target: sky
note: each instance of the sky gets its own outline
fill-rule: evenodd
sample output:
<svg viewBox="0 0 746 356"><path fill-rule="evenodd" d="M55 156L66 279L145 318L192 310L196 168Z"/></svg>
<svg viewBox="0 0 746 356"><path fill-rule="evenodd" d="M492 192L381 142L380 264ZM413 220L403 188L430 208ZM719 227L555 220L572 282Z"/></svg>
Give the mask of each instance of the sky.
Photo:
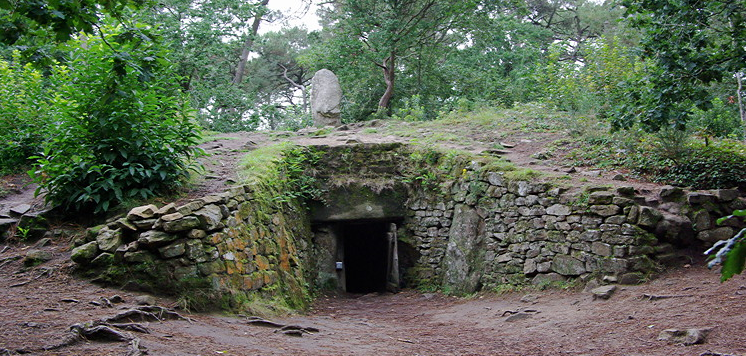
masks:
<svg viewBox="0 0 746 356"><path fill-rule="evenodd" d="M314 0L269 0L268 7L273 10L279 11L288 17L287 21L289 26L305 26L309 31L318 30L320 29L316 15L316 5ZM272 23L263 22L260 26L259 33L265 33L271 31L277 31L284 27L280 20Z"/></svg>

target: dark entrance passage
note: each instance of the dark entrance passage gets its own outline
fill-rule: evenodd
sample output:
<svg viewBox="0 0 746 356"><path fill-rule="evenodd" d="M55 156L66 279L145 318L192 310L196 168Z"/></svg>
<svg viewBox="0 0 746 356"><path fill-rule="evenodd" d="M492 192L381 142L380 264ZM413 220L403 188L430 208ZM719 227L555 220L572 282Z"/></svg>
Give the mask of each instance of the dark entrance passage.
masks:
<svg viewBox="0 0 746 356"><path fill-rule="evenodd" d="M391 250L389 236L390 222L356 222L341 225L341 239L344 251L345 286L347 292L357 293L385 292L387 288L387 276L390 271Z"/></svg>

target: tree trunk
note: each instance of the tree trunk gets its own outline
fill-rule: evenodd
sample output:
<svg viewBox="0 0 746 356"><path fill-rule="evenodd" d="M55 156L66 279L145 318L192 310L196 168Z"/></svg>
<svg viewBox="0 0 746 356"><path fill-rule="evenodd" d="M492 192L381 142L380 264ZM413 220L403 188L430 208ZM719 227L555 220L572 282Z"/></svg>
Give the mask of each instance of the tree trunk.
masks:
<svg viewBox="0 0 746 356"><path fill-rule="evenodd" d="M394 92L395 80L395 63L396 55L392 52L389 57L385 58L383 65L378 65L383 69L385 84L386 82L386 89L383 95L380 99L378 105L378 112L388 111L390 108L390 102Z"/></svg>
<svg viewBox="0 0 746 356"><path fill-rule="evenodd" d="M303 86L302 91L302 109L304 114L310 114L310 112L308 102L308 95L307 90L305 86Z"/></svg>
<svg viewBox="0 0 746 356"><path fill-rule="evenodd" d="M742 86L743 72L740 72L740 71L736 73L736 77L738 86L737 91L737 97L739 108L739 112L742 123L744 125L744 129L746 129L746 111L744 107L742 96Z"/></svg>
<svg viewBox="0 0 746 356"><path fill-rule="evenodd" d="M295 81L288 76L288 68L280 63L277 65L284 69L283 75L284 79L285 79L294 87L301 90L302 96L302 109L304 114L309 113L308 102L307 87L301 83Z"/></svg>
<svg viewBox="0 0 746 356"><path fill-rule="evenodd" d="M232 83L233 85L237 85L241 83L243 79L246 64L253 45L254 39L258 33L258 29L264 13L264 9L259 9L254 18L250 32L249 32L242 48L242 52L240 57ZM266 7L269 0L262 0L259 6Z"/></svg>

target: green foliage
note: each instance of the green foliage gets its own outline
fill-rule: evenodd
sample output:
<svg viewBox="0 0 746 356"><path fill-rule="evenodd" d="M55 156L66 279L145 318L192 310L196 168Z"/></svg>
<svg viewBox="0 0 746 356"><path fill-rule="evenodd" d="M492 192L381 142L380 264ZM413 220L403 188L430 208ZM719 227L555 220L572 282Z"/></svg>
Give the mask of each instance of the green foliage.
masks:
<svg viewBox="0 0 746 356"><path fill-rule="evenodd" d="M242 160L239 175L244 182L258 185L267 191L272 196L266 198L278 202L289 202L294 200L315 199L320 198L323 192L318 181L315 176L314 166L318 163L322 154L308 147L299 146L286 142L260 148L249 153Z"/></svg>
<svg viewBox="0 0 746 356"><path fill-rule="evenodd" d="M442 155L439 151L432 149L427 149L423 150L416 150L410 154L408 165L411 165L403 180L406 183L419 183L424 189L434 190L437 188L440 178L437 172L433 169L441 159Z"/></svg>
<svg viewBox="0 0 746 356"><path fill-rule="evenodd" d="M287 183L288 188L280 199L319 199L323 193L320 187L320 184L313 172L314 168L318 163L321 157L322 153L313 150L313 148L298 146L292 146L283 152L283 159L281 167L281 172L282 176Z"/></svg>
<svg viewBox="0 0 746 356"><path fill-rule="evenodd" d="M479 169L484 172L505 172L514 171L519 168L513 163L504 159L500 158L501 159L495 159L488 162L483 166Z"/></svg>
<svg viewBox="0 0 746 356"><path fill-rule="evenodd" d="M436 147L426 147L416 147L410 154L405 167L402 167L403 179L404 183L416 183L425 189L437 192L439 191L440 184L446 180L456 179L462 177L466 174L466 169L464 169L472 157L467 153L455 150L444 151Z"/></svg>
<svg viewBox="0 0 746 356"><path fill-rule="evenodd" d="M16 228L17 233L20 237L22 240L26 240L28 237L31 229L29 228L31 227L23 227L19 225L17 225Z"/></svg>
<svg viewBox="0 0 746 356"><path fill-rule="evenodd" d="M176 282L176 286L178 297L176 302L179 308L187 312L195 311L200 312L208 311L214 308L218 303L219 299L219 293L213 289L210 281L204 278L190 277L186 277Z"/></svg>
<svg viewBox="0 0 746 356"><path fill-rule="evenodd" d="M526 102L537 98L539 93L536 89L540 84L535 72L537 64L545 57L543 53L552 41L552 34L548 28L525 21L523 10L508 10L494 12L488 16L481 14L472 18L472 26L468 33L470 40L468 44L462 44L460 48L451 52L443 65L434 67L443 86L448 85L451 91L441 90L444 94L452 95L447 102L456 102L455 108L464 107L457 102L464 100L490 102L503 106L510 107L516 102Z"/></svg>
<svg viewBox="0 0 746 356"><path fill-rule="evenodd" d="M14 44L25 36L35 36L48 33L57 41L63 42L71 38L73 34L79 31L85 31L91 33L99 21L99 15L102 10L116 17L121 16L123 11L129 6L142 4L145 0L94 0L60 1L18 0L14 1L0 1L1 31L0 42Z"/></svg>
<svg viewBox="0 0 746 356"><path fill-rule="evenodd" d="M509 171L505 174L505 178L509 180L518 181L531 181L542 176L543 175L541 172L530 169L518 169L520 170Z"/></svg>
<svg viewBox="0 0 746 356"><path fill-rule="evenodd" d="M621 3L626 7L628 16L632 24L643 31L642 53L656 64L647 71L646 76L630 86L627 104L623 105L615 122L616 126L624 128L632 127L636 122L649 132L668 127L683 129L691 119L693 106L703 111L710 109L712 96L708 89L709 84L726 80L738 71L743 70L743 59L746 55L746 49L739 44L746 41L746 4L740 1L650 0L625 0Z"/></svg>
<svg viewBox="0 0 746 356"><path fill-rule="evenodd" d="M744 131L743 124L739 117L738 108L735 103L726 104L721 98L717 97L711 100L711 107L709 110L693 109L691 122L692 130L701 132L701 134L721 138L733 138L740 139L744 137Z"/></svg>
<svg viewBox="0 0 746 356"><path fill-rule="evenodd" d="M574 199L569 202L569 205L572 206L584 208L589 208L590 191L584 190L577 195Z"/></svg>
<svg viewBox="0 0 746 356"><path fill-rule="evenodd" d="M694 144L688 148L685 155L678 160L669 170L663 170L660 179L683 186L690 186L696 189L710 189L719 188L746 187L746 172L743 168L746 164L746 156L742 145L719 144L707 146Z"/></svg>
<svg viewBox="0 0 746 356"><path fill-rule="evenodd" d="M668 129L650 135L641 130L612 133L598 133L585 137L574 143L575 148L566 157L572 160L573 165L615 169L622 168L654 181L683 186L688 186L698 189L710 189L740 187L746 186L746 173L742 168L746 162L746 146L741 142L724 139L714 139L706 143L695 141L687 131Z"/></svg>
<svg viewBox="0 0 746 356"><path fill-rule="evenodd" d="M277 166L282 156L282 152L291 145L288 141L283 143L261 147L251 151L243 157L240 164L239 179L248 184L265 184L265 182L272 182L279 181L280 177Z"/></svg>
<svg viewBox="0 0 746 356"><path fill-rule="evenodd" d="M409 121L420 121L426 119L425 112L425 108L421 104L421 95L414 95L409 98L402 99L402 105L394 110L392 117L392 119L398 120Z"/></svg>
<svg viewBox="0 0 746 356"><path fill-rule="evenodd" d="M542 89L548 100L560 109L587 114L606 114L625 94L628 83L637 82L642 75L645 64L634 53L634 48L627 47L620 37L604 37L587 46L593 50L588 53L584 63L569 61L562 58L567 43L556 43L551 46L546 66L540 72L539 77L542 84Z"/></svg>
<svg viewBox="0 0 746 356"><path fill-rule="evenodd" d="M47 131L52 123L58 120L60 106L65 104L65 100L51 92L45 85L45 81L41 73L33 68L30 64L20 66L17 54L12 62L0 61L0 175L17 171L30 163L29 157L40 152L42 144L48 137Z"/></svg>
<svg viewBox="0 0 746 356"><path fill-rule="evenodd" d="M69 42L69 59L66 67L55 72L50 79L58 94L65 99L60 119L50 130L50 139L45 145L32 177L47 194L48 200L74 210L93 209L96 213L105 212L125 199L137 196L147 198L179 185L188 174L189 158L198 153L192 146L197 142L198 134L196 125L191 120L188 105L179 92L178 82L160 47L148 37L141 36L137 42L128 40L129 33L107 28L108 33L102 38L93 37Z"/></svg>
<svg viewBox="0 0 746 356"><path fill-rule="evenodd" d="M704 253L710 255L714 252L715 256L710 256L712 260L707 264L710 269L718 264L722 264L721 275L721 283L731 278L736 274L742 273L746 264L746 229L742 229L733 237L727 240L719 241ZM746 210L735 210L732 215L726 216L718 219L717 223L721 224L730 219L738 217L746 217Z"/></svg>

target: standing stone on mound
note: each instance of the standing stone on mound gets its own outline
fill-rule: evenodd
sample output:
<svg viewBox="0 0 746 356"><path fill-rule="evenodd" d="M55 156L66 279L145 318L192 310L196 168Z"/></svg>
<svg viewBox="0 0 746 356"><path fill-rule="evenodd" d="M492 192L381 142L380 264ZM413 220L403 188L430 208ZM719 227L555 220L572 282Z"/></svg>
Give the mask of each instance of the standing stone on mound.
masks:
<svg viewBox="0 0 746 356"><path fill-rule="evenodd" d="M342 97L341 88L337 76L331 71L327 69L322 69L317 71L312 79L311 84L312 88L311 93L311 108L313 120L316 127L333 126L337 126L341 125L341 116L340 105Z"/></svg>

